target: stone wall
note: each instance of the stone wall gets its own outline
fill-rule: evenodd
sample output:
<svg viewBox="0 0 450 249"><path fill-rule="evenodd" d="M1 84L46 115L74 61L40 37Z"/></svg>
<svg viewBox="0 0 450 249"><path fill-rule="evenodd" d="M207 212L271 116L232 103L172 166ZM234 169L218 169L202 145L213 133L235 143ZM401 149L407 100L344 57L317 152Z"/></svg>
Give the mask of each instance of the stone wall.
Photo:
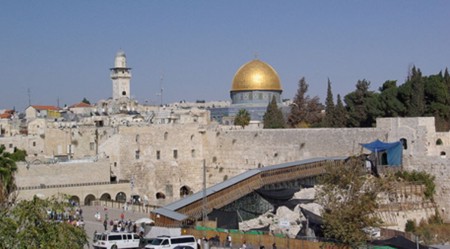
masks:
<svg viewBox="0 0 450 249"><path fill-rule="evenodd" d="M73 158L80 158L93 155L105 161L101 171L91 168L98 164L92 164L88 167L75 170L71 173L75 182L98 174L98 179L108 179L111 175L120 180L132 180L136 183L132 192L145 197L152 203L166 203L180 198L180 189L184 187L193 192L201 191L203 184L203 171L205 167L207 187L216 184L247 170L270 165L317 157L348 156L360 154L363 150L360 144L370 142L376 139L389 142L405 140L405 147L403 157L403 167L408 170L424 170L436 176L437 188L436 198L445 217L449 217L450 202L448 193L450 189L449 180L450 172L447 168L448 160L442 153L450 152L450 133L436 133L434 126L434 118L378 118L376 128L357 128L283 129L271 130L243 128L231 126L223 126L213 123L208 125L196 123L180 124L146 124L111 127L103 127L87 126L63 128L47 128L45 138L44 155L52 155L57 147L73 143ZM29 148L33 141L39 141L39 137L20 137L0 138L0 143L7 144L11 141L20 148ZM55 177L50 181L61 181L60 172L47 170L42 171L49 173L48 178ZM35 178L26 177L19 182L24 185L37 183ZM98 155L91 145L98 138ZM156 193L164 195L166 199L156 199ZM438 139L443 142L439 145L435 144Z"/></svg>

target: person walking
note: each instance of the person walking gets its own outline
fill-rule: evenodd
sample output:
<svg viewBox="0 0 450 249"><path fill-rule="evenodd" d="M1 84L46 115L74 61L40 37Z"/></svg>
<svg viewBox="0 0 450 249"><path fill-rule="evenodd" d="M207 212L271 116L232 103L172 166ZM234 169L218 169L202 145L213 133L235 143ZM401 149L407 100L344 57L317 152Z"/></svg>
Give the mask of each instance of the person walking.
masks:
<svg viewBox="0 0 450 249"><path fill-rule="evenodd" d="M225 247L231 248L232 246L232 239L230 235L231 234L227 234L225 245Z"/></svg>
<svg viewBox="0 0 450 249"><path fill-rule="evenodd" d="M106 232L107 229L107 223L108 225L106 218L103 223L103 225Z"/></svg>

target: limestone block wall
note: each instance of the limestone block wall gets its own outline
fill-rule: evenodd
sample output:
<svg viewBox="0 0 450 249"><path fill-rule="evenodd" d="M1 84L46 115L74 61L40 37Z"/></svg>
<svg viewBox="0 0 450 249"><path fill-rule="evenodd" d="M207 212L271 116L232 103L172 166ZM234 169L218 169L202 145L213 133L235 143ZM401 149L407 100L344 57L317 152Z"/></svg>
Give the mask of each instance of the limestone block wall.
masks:
<svg viewBox="0 0 450 249"><path fill-rule="evenodd" d="M447 158L443 158L439 156L433 157L414 157L409 166L406 170L413 170L424 171L434 176L435 178L436 189L436 193L434 199L438 206L441 216L448 222L450 222L450 168L449 170L450 160Z"/></svg>
<svg viewBox="0 0 450 249"><path fill-rule="evenodd" d="M178 199L180 196L179 191L181 187L186 186L190 189L195 192L199 190L202 182L202 163L203 159L202 150L203 146L201 137L196 124L190 125L171 124L170 125L133 126L125 127L121 127L118 135L114 138L114 142L108 141L101 146L101 153L104 153L110 160L114 160L112 169L119 179L129 180L134 178L136 188L134 191L144 196L145 195L150 200L156 200L156 193L161 192L168 198L173 198Z"/></svg>
<svg viewBox="0 0 450 249"><path fill-rule="evenodd" d="M83 162L75 163L77 162L50 164L31 164L28 169L26 163L18 163L18 171L16 175L16 185L19 187L27 187L40 186L41 184L46 185L74 184L81 183L110 182L109 171L110 170L108 161L104 160L103 161L91 162Z"/></svg>
<svg viewBox="0 0 450 249"><path fill-rule="evenodd" d="M214 168L222 169L223 174L228 174L228 176L233 176L246 170L271 165L317 157L342 156L349 156L361 153L363 148L359 144L372 141L377 138L384 139L388 133L384 130L368 128L366 129L291 129L275 130L271 129L263 130L226 130L208 131L206 135L209 143L208 150L207 164Z"/></svg>

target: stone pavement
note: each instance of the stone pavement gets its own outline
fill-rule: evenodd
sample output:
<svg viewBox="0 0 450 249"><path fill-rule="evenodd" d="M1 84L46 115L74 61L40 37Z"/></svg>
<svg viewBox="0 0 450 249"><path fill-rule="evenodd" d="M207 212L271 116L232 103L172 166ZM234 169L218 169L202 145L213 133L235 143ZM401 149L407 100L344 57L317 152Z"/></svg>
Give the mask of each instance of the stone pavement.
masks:
<svg viewBox="0 0 450 249"><path fill-rule="evenodd" d="M81 208L83 211L83 217L85 224L85 230L87 234L89 243L90 246L92 243L92 238L95 231L100 232L104 232L103 221L107 212L108 216L108 219L119 220L123 211L125 220L129 220L134 221L141 218L149 217L149 214L132 211L124 211L123 209L115 208L108 208L105 212L104 207L98 206L82 206ZM101 221L97 221L95 218L95 215L98 210L101 215ZM111 230L111 228L108 223L108 230ZM89 248L88 246L84 248Z"/></svg>

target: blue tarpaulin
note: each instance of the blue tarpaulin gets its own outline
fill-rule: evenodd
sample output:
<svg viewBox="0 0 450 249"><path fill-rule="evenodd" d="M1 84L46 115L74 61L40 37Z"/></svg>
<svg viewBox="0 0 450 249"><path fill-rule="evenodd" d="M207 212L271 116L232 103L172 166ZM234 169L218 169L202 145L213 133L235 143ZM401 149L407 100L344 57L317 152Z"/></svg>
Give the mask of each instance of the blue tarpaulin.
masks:
<svg viewBox="0 0 450 249"><path fill-rule="evenodd" d="M387 162L389 166L401 166L402 162L402 155L403 147L401 142L400 141L391 143L386 143L381 141L377 139L377 140L370 143L365 144L361 144L363 147L375 153L386 152L387 156Z"/></svg>

